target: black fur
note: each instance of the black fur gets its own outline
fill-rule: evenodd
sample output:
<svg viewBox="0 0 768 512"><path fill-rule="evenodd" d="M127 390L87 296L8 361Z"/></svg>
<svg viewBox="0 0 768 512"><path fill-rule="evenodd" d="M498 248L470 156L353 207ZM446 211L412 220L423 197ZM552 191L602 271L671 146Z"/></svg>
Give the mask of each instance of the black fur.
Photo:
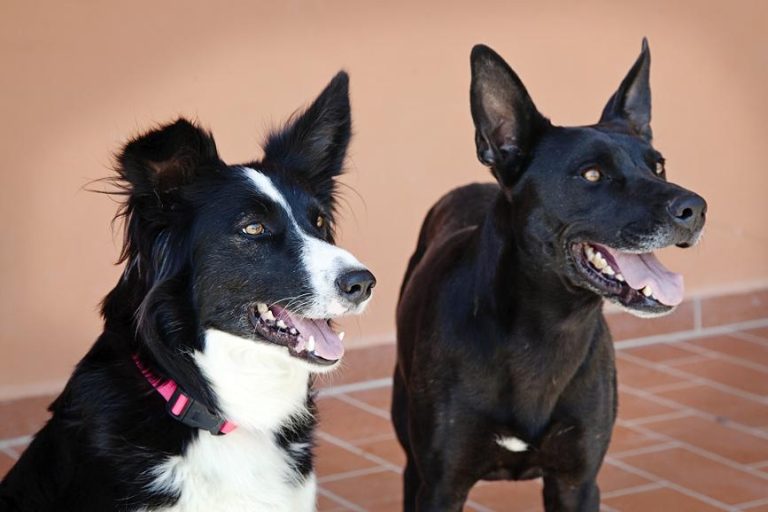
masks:
<svg viewBox="0 0 768 512"><path fill-rule="evenodd" d="M136 354L157 377L174 379L186 393L215 413L221 413L215 394L189 354L204 347L203 330L211 327L260 342L247 318L256 301L271 303L306 292L307 275L299 263L301 247L283 212L269 198L258 194L237 166L229 166L220 160L213 137L190 121L180 119L174 123L157 128L128 142L117 157L117 184L125 202L118 216L125 221L125 239L120 261L126 263L123 275L103 303L104 331L86 356L80 361L61 395L49 406L53 415L0 485L0 511L133 511L172 505L179 497L148 489L151 469L170 456L181 454L202 433L169 417L163 400L135 366L131 355ZM347 74L340 72L307 110L268 138L264 159L246 165L267 174L290 204L300 228L315 237L332 242L335 178L340 174L351 131ZM312 469L311 450L298 455L289 449L289 442L312 442L315 406L308 386L307 404L312 416L289 419L275 434L275 441L292 457L297 475L306 476ZM242 227L256 219L269 229L257 242L242 235ZM319 213L326 217L326 225L320 229L313 223Z"/></svg>
<svg viewBox="0 0 768 512"><path fill-rule="evenodd" d="M398 361L394 374L392 419L408 460L404 474L404 511L460 511L472 486L480 479L526 479L544 477L543 503L547 511L598 511L600 494L595 481L610 440L617 407L616 379L612 341L601 310L603 296L641 313L662 313L671 309L633 292L611 294L586 279L571 248L582 242L595 242L618 248L651 250L671 244L688 245L695 241L704 222L705 202L698 196L666 181L661 156L650 144L649 51L644 42L642 54L610 101L599 124L583 127L557 127L539 113L519 78L497 54L483 45L472 50L471 106L479 161L491 167L498 184L475 184L455 189L438 201L428 213L404 279L397 314ZM497 445L498 437L514 437L529 445L526 451L514 452ZM600 168L603 178L593 184L582 175L588 168ZM670 206L684 200L691 211L676 217Z"/></svg>

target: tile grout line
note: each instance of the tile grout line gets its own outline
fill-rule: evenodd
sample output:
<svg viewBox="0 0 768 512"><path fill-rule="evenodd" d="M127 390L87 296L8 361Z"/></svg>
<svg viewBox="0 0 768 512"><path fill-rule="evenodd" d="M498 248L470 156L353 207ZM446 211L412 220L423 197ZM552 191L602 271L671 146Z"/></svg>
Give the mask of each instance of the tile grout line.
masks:
<svg viewBox="0 0 768 512"><path fill-rule="evenodd" d="M768 405L768 397L746 391L706 378L690 373L675 367L670 367L660 364L649 362L644 359L625 353L620 353L617 357L634 363L647 368L653 369L682 379L704 383L714 388L732 395L751 400L764 405Z"/></svg>
<svg viewBox="0 0 768 512"><path fill-rule="evenodd" d="M637 475L647 479L653 482L657 482L662 484L666 487L673 489L683 494L697 499L715 507L732 512L736 510L733 506L727 504L703 494L666 479L662 478L655 474L650 472L633 466L619 459L610 459L611 463L626 471ZM605 459L608 460L610 456Z"/></svg>
<svg viewBox="0 0 768 512"><path fill-rule="evenodd" d="M731 363L755 370L761 373L768 373L768 369L765 365L747 360L740 357L704 347L698 346L693 339L689 342L680 342L680 344L701 355L710 357L719 360L724 360Z"/></svg>
<svg viewBox="0 0 768 512"><path fill-rule="evenodd" d="M697 332L701 332L702 328L702 311L701 298L697 296L694 298L693 303L694 330Z"/></svg>
<svg viewBox="0 0 768 512"><path fill-rule="evenodd" d="M628 428L634 429L639 432L648 436L661 440L678 443L680 448L715 462L722 464L740 472L749 474L759 479L768 481L768 475L747 465L733 461L721 455L709 451L681 440L676 439L671 436L649 429L641 425L634 426L630 425L622 425Z"/></svg>
<svg viewBox="0 0 768 512"><path fill-rule="evenodd" d="M646 391L653 393L662 393L670 391L674 391L687 389L698 386L699 384L688 380L675 383L673 383L646 388Z"/></svg>
<svg viewBox="0 0 768 512"><path fill-rule="evenodd" d="M373 467L332 474L324 476L318 479L319 484L324 484L361 476L365 476L390 471L388 468L381 466L375 466Z"/></svg>
<svg viewBox="0 0 768 512"><path fill-rule="evenodd" d="M319 398L336 396L336 395L354 392L372 390L392 386L392 377L385 377L385 378L362 381L336 386L320 389L318 393Z"/></svg>
<svg viewBox="0 0 768 512"><path fill-rule="evenodd" d="M0 448L7 448L5 447L13 448L21 445L30 443L32 440L32 435L27 435L25 436L20 436L13 438L9 438L0 440Z"/></svg>
<svg viewBox="0 0 768 512"><path fill-rule="evenodd" d="M759 506L768 504L768 498L760 498L762 499L755 500L748 502L742 503L737 506L738 510L747 510Z"/></svg>
<svg viewBox="0 0 768 512"><path fill-rule="evenodd" d="M737 331L744 330L768 327L768 318L761 319L709 327L704 327L699 331L691 330L674 332L616 341L614 345L617 350L647 346L662 343L669 343L679 341L686 341L691 339L721 335L726 335L731 334Z"/></svg>
<svg viewBox="0 0 768 512"><path fill-rule="evenodd" d="M340 394L333 397L350 405L356 406L356 407L369 413L389 421L391 420L389 413L377 407L371 405L363 401L345 394Z"/></svg>
<svg viewBox="0 0 768 512"><path fill-rule="evenodd" d="M681 410L649 416L632 419L623 420L625 426L637 426L649 423L661 422L670 420L686 418L694 415L693 411L689 409L681 409Z"/></svg>
<svg viewBox="0 0 768 512"><path fill-rule="evenodd" d="M601 500L606 499L610 499L623 496L664 488L664 484L659 482L650 482L652 483L638 485L620 489L615 491L605 493L601 493Z"/></svg>
<svg viewBox="0 0 768 512"><path fill-rule="evenodd" d="M367 510L334 493L323 488L318 485L317 493L324 496L329 499L339 504L348 508L354 512L367 512Z"/></svg>
<svg viewBox="0 0 768 512"><path fill-rule="evenodd" d="M649 446L610 454L610 456L618 458L635 456L636 455L641 455L658 452L680 447L680 444L676 442L663 442L665 443L656 444ZM626 425L622 425L623 426L628 428Z"/></svg>
<svg viewBox="0 0 768 512"><path fill-rule="evenodd" d="M362 457L383 467L392 472L400 474L401 468L395 465L383 458L367 452L361 448L352 444L347 441L327 433L321 430L317 431L317 437L323 440L346 450L354 454Z"/></svg>
<svg viewBox="0 0 768 512"><path fill-rule="evenodd" d="M20 456L16 451L9 447L3 447L5 448L0 448L0 452L4 453L9 456L12 460L16 461L18 460Z"/></svg>
<svg viewBox="0 0 768 512"><path fill-rule="evenodd" d="M735 332L728 335L729 336L756 344L756 345L768 348L768 340L754 334L746 332L738 331L740 332Z"/></svg>
<svg viewBox="0 0 768 512"><path fill-rule="evenodd" d="M627 386L621 386L622 390L631 395L640 397L661 405L684 408L694 416L707 420L714 421L719 425L764 439L768 440L768 433L757 428L742 424L734 420L730 420L726 423L722 423L716 420L720 416L685 405L665 397L660 397L648 391ZM652 422L652 421L643 422L636 420L623 420L634 425L640 425ZM663 419L653 421L663 421ZM638 420L643 420L643 417Z"/></svg>

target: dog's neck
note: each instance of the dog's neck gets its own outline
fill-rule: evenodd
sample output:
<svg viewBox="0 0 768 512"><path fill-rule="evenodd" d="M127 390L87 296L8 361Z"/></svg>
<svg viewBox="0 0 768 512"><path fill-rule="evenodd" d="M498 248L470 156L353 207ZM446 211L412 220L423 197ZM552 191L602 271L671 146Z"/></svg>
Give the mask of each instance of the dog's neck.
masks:
<svg viewBox="0 0 768 512"><path fill-rule="evenodd" d="M558 270L551 260L546 257L535 257L542 254L541 248L530 248L525 245L532 243L524 231L525 215L516 204L511 203L500 193L481 226L479 236L476 295L481 303L491 308L499 319L510 326L514 325L535 331L545 326L549 332L554 333L560 329L592 331L602 315L602 298L592 292L572 285Z"/></svg>

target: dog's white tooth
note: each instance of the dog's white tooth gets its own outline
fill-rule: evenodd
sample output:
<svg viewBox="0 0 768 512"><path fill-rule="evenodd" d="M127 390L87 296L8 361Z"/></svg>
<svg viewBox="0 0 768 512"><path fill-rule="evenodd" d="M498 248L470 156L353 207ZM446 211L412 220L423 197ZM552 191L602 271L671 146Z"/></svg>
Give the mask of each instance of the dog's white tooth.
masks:
<svg viewBox="0 0 768 512"><path fill-rule="evenodd" d="M646 285L641 291L644 296L649 297L653 294L652 288L650 286Z"/></svg>
<svg viewBox="0 0 768 512"><path fill-rule="evenodd" d="M344 333L343 331L338 333L338 337L340 341L344 341L343 340L345 336L345 331Z"/></svg>
<svg viewBox="0 0 768 512"><path fill-rule="evenodd" d="M271 311L272 310L268 310L260 316L265 320L268 321L273 321L276 319Z"/></svg>
<svg viewBox="0 0 768 512"><path fill-rule="evenodd" d="M594 256L595 253L593 248L589 245L586 245L585 248L585 253L588 259L591 260Z"/></svg>
<svg viewBox="0 0 768 512"><path fill-rule="evenodd" d="M298 332L296 328L292 328L289 330L290 334L294 335L298 334Z"/></svg>
<svg viewBox="0 0 768 512"><path fill-rule="evenodd" d="M598 253L598 257L597 255L593 264L598 270L602 270L603 269L608 265L606 261L606 260L601 257L600 258Z"/></svg>
<svg viewBox="0 0 768 512"><path fill-rule="evenodd" d="M606 274L607 275L612 276L616 273L615 272L610 265L609 265L602 269L602 273Z"/></svg>
<svg viewBox="0 0 768 512"><path fill-rule="evenodd" d="M615 277L618 281L622 282L626 281L625 280L624 276L620 273L617 273Z"/></svg>
<svg viewBox="0 0 768 512"><path fill-rule="evenodd" d="M312 352L314 352L316 343L315 340L314 336L310 335L310 336L307 342L306 347L307 351Z"/></svg>
<svg viewBox="0 0 768 512"><path fill-rule="evenodd" d="M262 315L268 311L268 307L266 304L262 303L258 303L257 306L257 310L260 315Z"/></svg>
<svg viewBox="0 0 768 512"><path fill-rule="evenodd" d="M276 324L278 328L287 328L287 326L283 320L277 320Z"/></svg>

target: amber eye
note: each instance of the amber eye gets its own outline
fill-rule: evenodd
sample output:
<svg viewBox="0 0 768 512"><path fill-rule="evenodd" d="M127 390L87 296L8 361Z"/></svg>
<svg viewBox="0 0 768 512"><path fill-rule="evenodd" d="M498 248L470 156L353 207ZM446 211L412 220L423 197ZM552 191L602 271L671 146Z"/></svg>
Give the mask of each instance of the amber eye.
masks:
<svg viewBox="0 0 768 512"><path fill-rule="evenodd" d="M594 168L590 168L582 172L582 177L584 177L587 181L591 182L595 182L599 181L602 177L602 175L598 169Z"/></svg>
<svg viewBox="0 0 768 512"><path fill-rule="evenodd" d="M664 160L661 160L656 162L655 168L654 170L655 174L660 176L664 174L665 173L665 169Z"/></svg>
<svg viewBox="0 0 768 512"><path fill-rule="evenodd" d="M325 219L322 215L318 215L315 222L316 226L319 230L324 228L326 223Z"/></svg>
<svg viewBox="0 0 768 512"><path fill-rule="evenodd" d="M242 229L243 233L253 236L261 235L265 232L265 228L263 224L259 223L255 223L248 225Z"/></svg>

